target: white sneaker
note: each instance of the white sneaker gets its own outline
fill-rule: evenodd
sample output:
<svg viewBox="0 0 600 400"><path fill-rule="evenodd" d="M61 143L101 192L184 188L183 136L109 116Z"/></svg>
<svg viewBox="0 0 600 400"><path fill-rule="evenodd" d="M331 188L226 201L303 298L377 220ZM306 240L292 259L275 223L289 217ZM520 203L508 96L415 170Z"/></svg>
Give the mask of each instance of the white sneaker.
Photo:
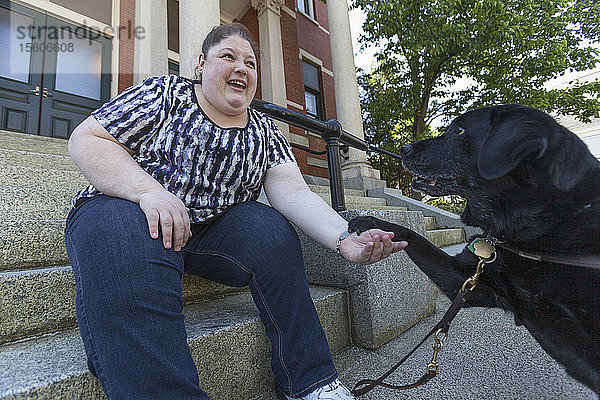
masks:
<svg viewBox="0 0 600 400"><path fill-rule="evenodd" d="M303 400L357 400L350 392L337 378L336 380L320 388L319 388L303 397L297 398ZM290 397L286 396L288 400L295 400Z"/></svg>

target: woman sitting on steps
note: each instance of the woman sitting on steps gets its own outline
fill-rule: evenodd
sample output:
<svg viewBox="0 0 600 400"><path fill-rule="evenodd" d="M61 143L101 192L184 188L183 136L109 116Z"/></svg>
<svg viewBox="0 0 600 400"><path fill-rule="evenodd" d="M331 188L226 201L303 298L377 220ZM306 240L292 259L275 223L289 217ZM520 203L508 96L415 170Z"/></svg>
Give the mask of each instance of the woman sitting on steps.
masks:
<svg viewBox="0 0 600 400"><path fill-rule="evenodd" d="M199 386L198 375L187 344L184 323L181 281L184 271L230 286L249 286L272 346L272 368L278 388L289 398L312 399L350 399L354 398L340 383L309 292L299 239L289 220L326 248L337 249L349 261L364 264L374 263L407 246L405 242L391 243L392 233L374 230L340 240L340 234L347 231L347 222L306 186L288 143L271 119L249 107L257 88L257 61L255 48L246 28L238 24L229 24L213 29L204 41L198 66L200 82L174 76L151 77L119 94L97 110L74 130L69 142L69 153L92 185L76 194L66 227L66 246L76 279L77 295L76 312L91 371L100 381L108 399L209 399ZM263 186L272 208L256 201Z"/></svg>

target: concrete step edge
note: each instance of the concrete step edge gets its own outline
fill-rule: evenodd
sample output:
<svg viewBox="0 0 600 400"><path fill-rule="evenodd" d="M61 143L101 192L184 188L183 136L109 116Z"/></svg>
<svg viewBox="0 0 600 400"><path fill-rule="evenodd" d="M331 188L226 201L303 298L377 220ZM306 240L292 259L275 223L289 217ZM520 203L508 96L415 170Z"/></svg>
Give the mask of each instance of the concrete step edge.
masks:
<svg viewBox="0 0 600 400"><path fill-rule="evenodd" d="M348 196L344 196L346 203L361 203L370 204L385 205L387 204L385 199L377 198L373 198L361 196L356 196L352 195ZM330 202L331 198L329 193L317 193L320 197L324 199L325 201Z"/></svg>
<svg viewBox="0 0 600 400"><path fill-rule="evenodd" d="M319 193L330 193L330 189L329 186L327 186L308 184L309 188L314 192ZM355 189L350 189L344 188L344 194L347 195L351 195L355 196L366 197L365 192L366 191Z"/></svg>
<svg viewBox="0 0 600 400"><path fill-rule="evenodd" d="M71 266L67 265L43 268L0 272L0 296L3 300L2 305L2 323L0 327L0 344L31 337L37 335L75 328L76 324L75 313L75 282ZM188 304L221 296L240 291L240 289L224 286L189 274L185 274L182 282L184 303Z"/></svg>
<svg viewBox="0 0 600 400"><path fill-rule="evenodd" d="M37 268L68 264L64 241L65 219L31 219L23 218L21 219L8 219L0 220L0 271L28 268Z"/></svg>
<svg viewBox="0 0 600 400"><path fill-rule="evenodd" d="M78 170L75 164L69 156L43 153L31 151L0 148L0 165L29 166L50 167L63 170L69 170L76 171Z"/></svg>
<svg viewBox="0 0 600 400"><path fill-rule="evenodd" d="M68 190L74 193L79 190L89 186L89 182L81 173L76 171L34 167L20 166L14 166L3 166L0 170L0 186L5 186L25 188L34 188L50 190Z"/></svg>
<svg viewBox="0 0 600 400"><path fill-rule="evenodd" d="M450 246L455 244L464 243L466 240L466 235L464 229L460 228L446 228L444 229L436 229L427 231L427 239L439 247L445 247Z"/></svg>
<svg viewBox="0 0 600 400"><path fill-rule="evenodd" d="M46 136L36 135L0 129L0 137L7 137L17 139L22 139L37 140L41 142L56 143L68 143L65 139L50 137Z"/></svg>
<svg viewBox="0 0 600 400"><path fill-rule="evenodd" d="M207 391L211 399L245 400L256 396L270 388L272 384L269 359L269 346L250 294L246 292L188 306L184 310L190 350L198 368L203 390ZM77 330L71 330L52 335L43 336L34 339L0 346L0 370L2 374L0 381L0 399L23 399L28 398L60 400L64 399L83 398L91 400L104 398L98 383L88 372L82 343ZM346 292L322 287L311 287L311 293L333 353L337 354L350 345L347 310L348 300Z"/></svg>
<svg viewBox="0 0 600 400"><path fill-rule="evenodd" d="M433 230L437 228L437 222L435 218L435 217L424 216L425 226L427 230Z"/></svg>
<svg viewBox="0 0 600 400"><path fill-rule="evenodd" d="M6 131L2 131L0 134L0 148L29 151L31 150L48 154L54 154L68 156L67 141L63 139L45 137Z"/></svg>

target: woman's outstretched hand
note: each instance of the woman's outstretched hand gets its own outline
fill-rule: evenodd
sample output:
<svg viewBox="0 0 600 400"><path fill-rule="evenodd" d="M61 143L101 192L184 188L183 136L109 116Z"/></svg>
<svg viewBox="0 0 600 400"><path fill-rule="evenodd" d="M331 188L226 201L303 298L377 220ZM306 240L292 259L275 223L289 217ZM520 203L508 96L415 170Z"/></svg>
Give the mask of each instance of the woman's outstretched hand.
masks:
<svg viewBox="0 0 600 400"><path fill-rule="evenodd" d="M176 251L180 251L192 234L190 228L190 221L184 204L180 198L163 189L159 189L141 194L138 201L140 207L146 216L151 237L156 240L159 236L159 223L163 238L163 244L166 249L172 248Z"/></svg>
<svg viewBox="0 0 600 400"><path fill-rule="evenodd" d="M340 243L340 253L349 261L360 264L366 265L374 263L386 258L391 254L403 250L408 244L406 241L392 242L394 232L387 232L377 229L370 229L358 235L354 232Z"/></svg>

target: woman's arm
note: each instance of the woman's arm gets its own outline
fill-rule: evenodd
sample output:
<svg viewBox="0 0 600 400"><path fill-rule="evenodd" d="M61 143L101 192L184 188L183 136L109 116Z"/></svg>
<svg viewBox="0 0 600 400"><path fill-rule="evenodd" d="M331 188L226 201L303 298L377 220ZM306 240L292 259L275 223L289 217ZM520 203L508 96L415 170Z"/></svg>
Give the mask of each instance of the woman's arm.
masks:
<svg viewBox="0 0 600 400"><path fill-rule="evenodd" d="M115 139L94 117L90 116L74 129L68 143L68 151L75 163L92 185L102 192L110 196L126 199L139 204L147 219L150 234L152 238L158 238L158 228L159 222L163 235L163 243L166 249L173 247L177 252L183 247L191 234L189 218L183 202L176 196L170 193L158 182L138 165L132 157L134 153Z"/></svg>
<svg viewBox="0 0 600 400"><path fill-rule="evenodd" d="M265 192L271 205L313 239L331 249L335 249L337 240L340 234L348 229L348 223L319 196L310 190L303 179L296 163L283 163L267 170L264 185ZM369 264L380 260L406 247L407 242L392 242L393 233L372 229L359 236L353 234L341 242L340 248L342 255L350 261L362 264Z"/></svg>

